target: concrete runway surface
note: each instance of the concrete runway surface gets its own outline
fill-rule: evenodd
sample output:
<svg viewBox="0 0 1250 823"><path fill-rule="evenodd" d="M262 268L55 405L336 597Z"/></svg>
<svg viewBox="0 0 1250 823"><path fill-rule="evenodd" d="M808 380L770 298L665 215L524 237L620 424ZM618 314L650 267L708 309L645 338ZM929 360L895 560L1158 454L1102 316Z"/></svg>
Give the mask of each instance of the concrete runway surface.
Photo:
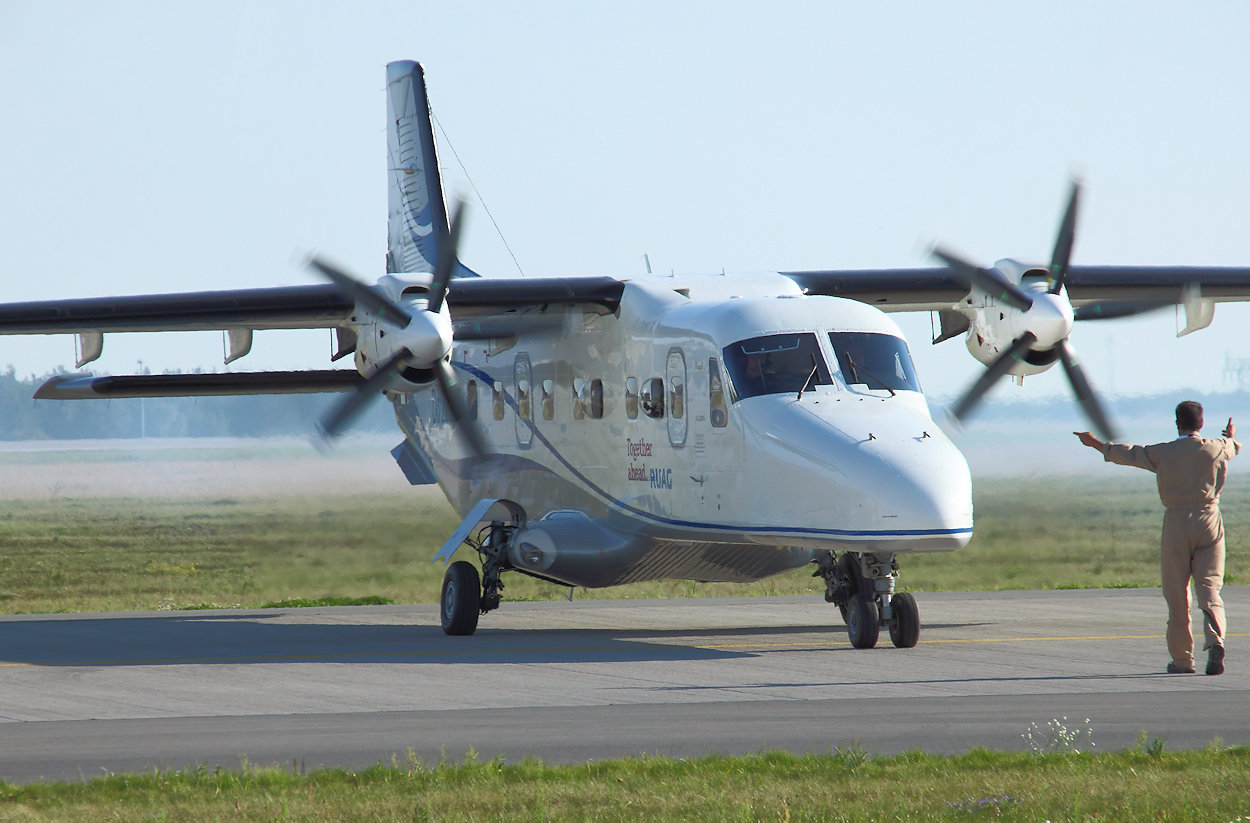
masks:
<svg viewBox="0 0 1250 823"><path fill-rule="evenodd" d="M462 759L471 746L482 759L533 756L558 763L648 753L682 756L747 753L772 748L815 753L856 744L873 753L965 751L974 746L1021 750L1028 725L1066 717L1068 729L1089 727L1099 750L1130 747L1142 730L1173 748L1198 748L1219 737L1225 745L1250 744L1250 652L1243 653L1241 621L1250 626L1250 587L1227 587L1224 595L1232 621L1226 675L1195 675L1165 675L1164 603L1157 589L921 594L922 640L915 650L894 650L885 632L877 650L853 650L836 612L819 597L510 603L484 618L474 637L446 638L438 627L437 606L416 606L0 617L0 778L10 781L82 779L107 773L249 763L360 768L413 754L428 763Z"/></svg>

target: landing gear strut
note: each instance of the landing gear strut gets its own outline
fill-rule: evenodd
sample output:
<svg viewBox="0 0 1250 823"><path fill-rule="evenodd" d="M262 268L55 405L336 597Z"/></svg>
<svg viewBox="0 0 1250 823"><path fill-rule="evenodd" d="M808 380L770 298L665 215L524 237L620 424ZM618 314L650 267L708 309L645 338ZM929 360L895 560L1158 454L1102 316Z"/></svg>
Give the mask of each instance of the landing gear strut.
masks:
<svg viewBox="0 0 1250 823"><path fill-rule="evenodd" d="M517 526L499 521L495 521L482 528L475 537L466 539L464 543L477 551L481 560L482 571L480 579L476 568L468 561L455 561L448 566L443 582L441 602L441 623L443 631L449 635L469 635L475 632L479 617L499 607L502 597L503 584L500 574L509 568L506 549Z"/></svg>
<svg viewBox="0 0 1250 823"><path fill-rule="evenodd" d="M848 635L853 648L875 648L882 625L887 627L892 643L898 648L910 648L917 645L920 627L918 609L914 596L909 593L895 593L898 565L893 555L883 556L864 553L843 552L840 557L831 551L817 558L817 570L813 576L823 577L826 585L825 599L838 607L848 630Z"/></svg>

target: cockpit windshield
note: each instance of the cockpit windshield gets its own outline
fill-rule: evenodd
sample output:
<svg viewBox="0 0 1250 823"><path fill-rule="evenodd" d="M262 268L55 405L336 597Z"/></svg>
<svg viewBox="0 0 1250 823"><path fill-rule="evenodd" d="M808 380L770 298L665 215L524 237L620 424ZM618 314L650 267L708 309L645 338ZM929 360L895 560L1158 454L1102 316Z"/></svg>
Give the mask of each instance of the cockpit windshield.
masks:
<svg viewBox="0 0 1250 823"><path fill-rule="evenodd" d="M723 353L735 401L758 395L780 393L799 393L802 389L833 382L814 333L792 333L761 336L739 341L724 348Z"/></svg>
<svg viewBox="0 0 1250 823"><path fill-rule="evenodd" d="M906 342L900 338L887 334L863 332L830 332L829 338L837 358L843 378L849 386L863 385L872 390L901 391L921 391Z"/></svg>

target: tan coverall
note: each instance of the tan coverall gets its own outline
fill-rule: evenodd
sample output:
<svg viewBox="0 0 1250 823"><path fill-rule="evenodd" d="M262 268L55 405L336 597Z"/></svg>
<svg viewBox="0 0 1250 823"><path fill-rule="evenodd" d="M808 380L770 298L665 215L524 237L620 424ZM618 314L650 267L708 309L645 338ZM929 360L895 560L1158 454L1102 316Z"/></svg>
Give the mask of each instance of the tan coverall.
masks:
<svg viewBox="0 0 1250 823"><path fill-rule="evenodd" d="M1159 496L1166 509L1161 539L1161 570L1162 590L1169 609L1167 643L1174 665L1184 668L1193 668L1193 640L1190 625L1190 605L1189 582L1192 575L1199 605L1204 614L1206 649L1224 643L1225 617L1221 596L1225 561L1225 539L1218 499L1226 478L1227 461L1239 452L1240 444L1230 438L1207 439L1191 433L1173 441L1147 446L1105 444L1105 461L1149 470L1156 474Z"/></svg>

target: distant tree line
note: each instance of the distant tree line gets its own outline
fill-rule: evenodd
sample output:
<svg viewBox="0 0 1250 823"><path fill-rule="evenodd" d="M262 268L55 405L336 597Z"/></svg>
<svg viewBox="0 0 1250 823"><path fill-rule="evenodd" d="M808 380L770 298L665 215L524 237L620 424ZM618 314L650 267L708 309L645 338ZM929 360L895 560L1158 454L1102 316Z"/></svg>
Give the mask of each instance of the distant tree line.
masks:
<svg viewBox="0 0 1250 823"><path fill-rule="evenodd" d="M35 389L54 374L18 379L12 365L0 375L0 440L165 437L251 437L302 436L313 433L316 419L341 396L336 394L259 395L228 397L119 399L113 400L34 400ZM359 418L352 431L394 431L396 426L390 404L378 400Z"/></svg>

